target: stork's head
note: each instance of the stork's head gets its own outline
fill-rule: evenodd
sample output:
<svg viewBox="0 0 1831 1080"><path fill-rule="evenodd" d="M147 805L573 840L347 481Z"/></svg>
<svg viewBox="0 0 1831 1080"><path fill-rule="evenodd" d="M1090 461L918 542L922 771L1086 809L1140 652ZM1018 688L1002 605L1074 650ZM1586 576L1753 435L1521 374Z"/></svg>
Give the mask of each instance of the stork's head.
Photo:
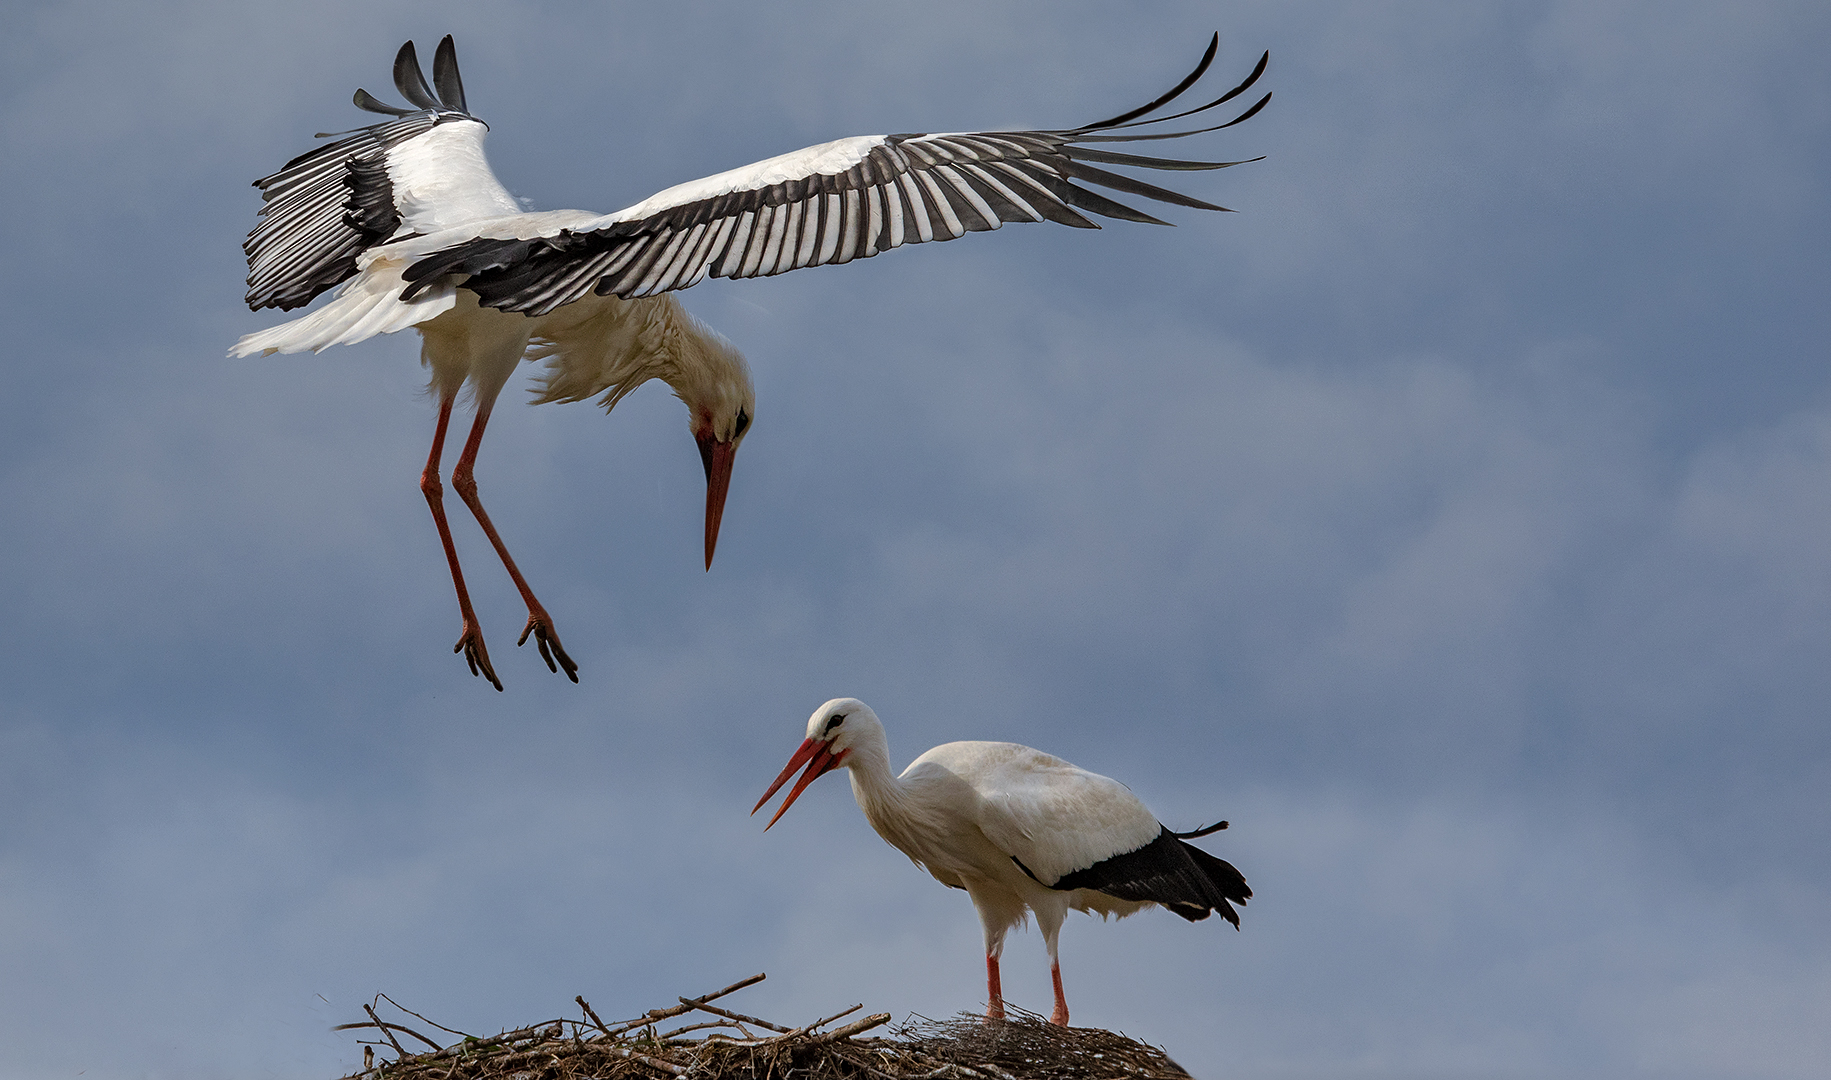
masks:
<svg viewBox="0 0 1831 1080"><path fill-rule="evenodd" d="M668 381L688 409L690 428L699 449L707 481L705 532L705 563L708 571L713 559L736 451L748 431L755 412L755 395L748 366L742 354L721 336L699 325L697 333L677 351L677 367Z"/></svg>
<svg viewBox="0 0 1831 1080"><path fill-rule="evenodd" d="M829 700L813 713L808 723L806 739L752 811L753 815L784 785L797 768L805 764L806 768L766 828L773 826L811 783L825 773L846 764L849 757L862 746L881 746L885 739L881 722L870 708L854 697Z"/></svg>

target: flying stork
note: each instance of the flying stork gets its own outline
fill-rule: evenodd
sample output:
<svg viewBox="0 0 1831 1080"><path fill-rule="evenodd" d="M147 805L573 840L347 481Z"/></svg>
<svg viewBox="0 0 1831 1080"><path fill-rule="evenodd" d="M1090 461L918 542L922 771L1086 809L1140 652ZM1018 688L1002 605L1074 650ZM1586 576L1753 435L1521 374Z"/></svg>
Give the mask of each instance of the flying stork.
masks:
<svg viewBox="0 0 1831 1080"><path fill-rule="evenodd" d="M776 823L814 779L838 767L848 768L855 798L877 834L946 886L966 890L976 909L984 932L989 1019L1004 1018L999 962L1006 932L1032 912L1047 945L1054 991L1052 1023L1066 1027L1068 1018L1057 953L1058 933L1069 909L1120 918L1157 904L1192 922L1216 913L1239 929L1234 903L1243 905L1253 893L1233 865L1185 842L1227 828L1227 822L1185 833L1169 831L1123 784L1037 750L1010 742L950 742L923 753L898 776L892 774L883 724L870 708L853 697L827 701L811 715L803 743L752 811L754 816L803 764L806 768L765 829Z"/></svg>
<svg viewBox="0 0 1831 1080"><path fill-rule="evenodd" d="M609 215L577 210L526 212L497 179L482 151L486 125L469 111L451 36L440 41L428 84L410 40L396 54L393 82L411 107L389 105L358 88L354 105L390 117L298 157L260 181L262 220L246 239L249 307L295 310L334 288L333 299L315 312L239 339L231 356L314 351L412 327L418 329L439 416L420 484L440 534L460 606L463 632L454 650L501 691L473 610L443 507L439 473L446 430L459 390L471 386L476 415L450 481L492 543L530 612L518 644L533 636L550 670L578 677L548 614L517 567L478 497L473 466L495 399L521 359L545 360L533 402L597 400L607 412L646 380L660 378L684 401L707 479L704 555L710 569L734 458L756 412L746 359L733 345L684 311L670 294L710 276L755 277L864 258L908 244L948 240L1011 222L1052 221L1080 228L1098 228L1086 214L1167 224L1086 188L1081 183L1202 210L1226 209L1097 166L1204 171L1240 163L1144 158L1097 145L1178 138L1239 124L1265 106L1269 94L1230 122L1190 131L1130 130L1216 108L1252 87L1266 67L1267 55L1240 85L1201 107L1144 121L1204 75L1218 49L1217 33L1194 72L1148 106L1068 130L862 136L836 140L679 185Z"/></svg>

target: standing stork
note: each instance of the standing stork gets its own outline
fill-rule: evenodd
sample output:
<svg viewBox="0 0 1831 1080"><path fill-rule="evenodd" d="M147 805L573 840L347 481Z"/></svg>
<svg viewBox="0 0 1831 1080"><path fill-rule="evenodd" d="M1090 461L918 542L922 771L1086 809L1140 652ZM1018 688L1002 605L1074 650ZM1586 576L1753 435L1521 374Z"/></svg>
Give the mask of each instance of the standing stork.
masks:
<svg viewBox="0 0 1831 1080"><path fill-rule="evenodd" d="M1069 909L1121 918L1157 904L1188 920L1199 921L1216 912L1239 929L1239 917L1232 904L1244 904L1253 894L1238 869L1184 841L1226 829L1228 822L1182 834L1167 829L1125 785L1029 747L1003 742L951 742L926 751L898 776L892 774L884 726L873 711L855 698L826 701L810 718L805 740L753 810L754 815L803 765L807 767L765 829L777 822L814 779L838 767L848 768L855 798L877 834L946 886L966 890L976 909L984 932L989 1019L1004 1018L998 959L1008 930L1033 912L1048 949L1054 993L1053 1024L1067 1026L1068 1017L1057 953L1058 933Z"/></svg>
<svg viewBox="0 0 1831 1080"><path fill-rule="evenodd" d="M1104 121L1066 130L868 136L840 139L676 186L613 214L568 210L526 213L493 174L482 148L486 125L469 112L450 35L440 41L428 85L410 40L396 56L393 82L412 108L389 105L359 88L355 105L391 117L292 160L260 181L263 219L246 240L250 308L296 309L335 288L333 300L311 314L241 338L231 356L314 351L412 327L418 329L439 415L421 485L438 529L458 596L463 629L455 650L501 691L473 610L443 507L439 470L453 403L468 383L476 404L475 420L450 480L497 552L530 611L518 645L533 636L550 669L578 678L553 625L482 506L472 470L494 401L522 358L546 361L534 403L598 398L607 412L642 382L662 378L685 404L707 477L704 555L710 569L735 453L755 413L748 365L736 348L685 312L670 294L711 276L754 277L866 258L904 245L951 239L1011 222L1052 221L1080 228L1099 228L1086 214L1167 225L1076 182L1208 211L1226 209L1092 164L1184 171L1223 168L1240 162L1183 161L1115 152L1096 145L1177 138L1236 125L1264 107L1269 94L1229 122L1189 131L1130 130L1203 112L1243 94L1265 71L1266 55L1241 84L1201 107L1144 121L1197 82L1215 59L1218 33L1192 73L1152 103Z"/></svg>

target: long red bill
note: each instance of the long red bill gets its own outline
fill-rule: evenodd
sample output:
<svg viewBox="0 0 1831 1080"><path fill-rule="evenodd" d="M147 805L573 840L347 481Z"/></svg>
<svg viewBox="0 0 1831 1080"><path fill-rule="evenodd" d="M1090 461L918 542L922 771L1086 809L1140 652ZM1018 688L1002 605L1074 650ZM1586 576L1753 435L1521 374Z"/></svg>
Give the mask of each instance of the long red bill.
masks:
<svg viewBox="0 0 1831 1080"><path fill-rule="evenodd" d="M736 448L735 443L706 437L697 439L707 479L707 494L705 524L705 564L708 572L712 563L729 486Z"/></svg>
<svg viewBox="0 0 1831 1080"><path fill-rule="evenodd" d="M838 766L849 751L844 751L837 755L831 754L829 743L809 738L800 746L779 775L753 809L753 815L783 786L796 769L805 763L807 767L766 827L765 832L776 823L809 785L820 776Z"/></svg>

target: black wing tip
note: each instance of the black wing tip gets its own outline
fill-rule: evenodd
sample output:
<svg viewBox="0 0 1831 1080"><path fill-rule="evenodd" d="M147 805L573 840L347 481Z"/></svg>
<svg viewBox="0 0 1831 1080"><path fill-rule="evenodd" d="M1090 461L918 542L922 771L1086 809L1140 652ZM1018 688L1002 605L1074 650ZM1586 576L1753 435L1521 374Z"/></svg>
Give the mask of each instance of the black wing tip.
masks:
<svg viewBox="0 0 1831 1080"><path fill-rule="evenodd" d="M400 47L393 66L393 77L398 91L412 104L423 110L437 110L442 106L428 84L418 60L414 42L410 39Z"/></svg>
<svg viewBox="0 0 1831 1080"><path fill-rule="evenodd" d="M1206 72L1218 53L1219 35L1218 30L1213 33L1211 40L1194 70L1169 91L1147 104L1111 118L1083 126L1074 130L1089 131L1118 126L1155 111L1178 97L1196 83Z"/></svg>
<svg viewBox="0 0 1831 1080"><path fill-rule="evenodd" d="M397 89L412 107L392 106L359 87L353 97L353 103L362 110L387 116L400 117L423 111L454 113L470 116L456 57L454 35L447 34L440 42L435 52L433 82L429 84L419 63L415 43L411 40L405 41L396 54L392 74Z"/></svg>
<svg viewBox="0 0 1831 1080"><path fill-rule="evenodd" d="M1222 129L1244 121L1257 113L1271 97L1269 93L1244 114L1225 124L1181 133L1133 136L1099 136L1091 134L1097 131L1153 125L1202 113L1226 103L1255 85L1265 72L1269 62L1269 50L1265 50L1248 76L1240 83L1217 98L1202 105L1169 115L1142 119L1179 96L1192 85L1205 71L1215 45L1211 43L1209 55L1195 71L1173 90L1146 106L1107 120L1058 133L1070 137L1071 141L1122 141L1127 139L1174 138ZM1218 44L1218 31L1214 40Z"/></svg>
<svg viewBox="0 0 1831 1080"><path fill-rule="evenodd" d="M468 110L456 56L454 35L448 34L439 42L434 59L434 85L440 100L446 108L468 115Z"/></svg>
<svg viewBox="0 0 1831 1080"><path fill-rule="evenodd" d="M364 89L358 87L352 98L353 104L360 109L377 114L399 117L411 114L414 110L388 104L375 97Z"/></svg>
<svg viewBox="0 0 1831 1080"><path fill-rule="evenodd" d="M1254 116L1266 106L1272 98L1273 92L1267 92L1260 100L1235 119L1221 126L1224 129L1244 122Z"/></svg>

